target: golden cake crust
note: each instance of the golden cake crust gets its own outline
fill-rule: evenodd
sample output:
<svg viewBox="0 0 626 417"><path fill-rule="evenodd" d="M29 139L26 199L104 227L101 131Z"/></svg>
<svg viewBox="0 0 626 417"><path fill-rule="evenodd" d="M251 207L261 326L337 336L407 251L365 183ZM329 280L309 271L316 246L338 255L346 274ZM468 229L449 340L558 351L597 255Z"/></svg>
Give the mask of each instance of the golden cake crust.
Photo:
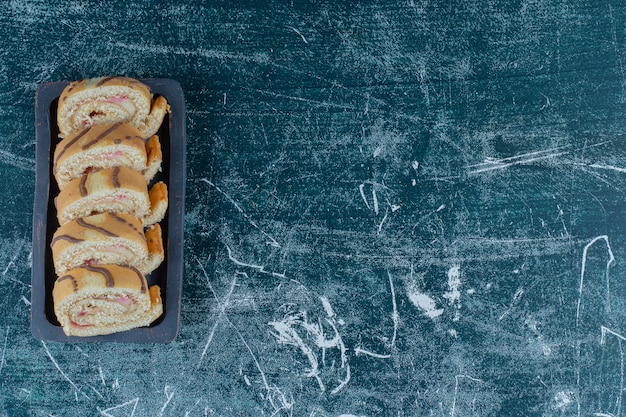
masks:
<svg viewBox="0 0 626 417"><path fill-rule="evenodd" d="M65 188L59 193L55 200L58 220L61 225L80 217L101 212L110 211L118 212L125 211L139 218L145 217L150 211L150 202L147 185L142 174L126 167L116 167L90 172L69 182Z"/></svg>
<svg viewBox="0 0 626 417"><path fill-rule="evenodd" d="M83 79L70 82L63 90L59 98L59 102L62 103L66 102L68 98L75 94L89 89L106 86L118 86L130 88L136 90L145 96L146 100L150 100L152 95L148 86L136 79L122 76L105 76L93 78Z"/></svg>
<svg viewBox="0 0 626 417"><path fill-rule="evenodd" d="M94 125L121 122L129 122L140 130L144 139L148 138L157 132L170 108L165 97L158 96L154 99L149 87L140 81L129 77L112 76L79 80L69 83L61 93L57 113L57 124L59 128L59 137L63 138L72 133Z"/></svg>
<svg viewBox="0 0 626 417"><path fill-rule="evenodd" d="M114 123L116 124L95 125L84 130L70 134L58 144L55 149L53 163L53 173L60 188L64 188L68 182L82 175L86 170L110 168L117 166L124 166L137 171L144 171L147 167L147 153L146 146L140 131L132 125L125 123Z"/></svg>
<svg viewBox="0 0 626 417"><path fill-rule="evenodd" d="M122 237L143 244L147 244L147 240L144 233L142 222L134 216L124 213L111 213L105 212L76 219L61 226L55 232L50 245L54 254L56 252L61 252L68 247L78 242L100 240L104 241L108 240L112 237Z"/></svg>
<svg viewBox="0 0 626 417"><path fill-rule="evenodd" d="M113 265L100 265L98 266L89 266L76 268L71 270L57 278L53 291L53 299L56 304L60 303L67 297L72 294L89 289L122 289L139 291L141 293L146 293L148 289L147 283L144 275L135 268Z"/></svg>
<svg viewBox="0 0 626 417"><path fill-rule="evenodd" d="M137 268L143 273L148 273L155 269L157 265L151 269L145 269L144 266L151 257L149 253L148 240L143 230L143 225L140 219L126 213L110 213L107 212L79 218L71 221L58 228L54 234L50 246L52 251L53 261L57 274L63 274L68 270L86 264L110 263L133 266ZM158 245L154 246L158 250Z"/></svg>
<svg viewBox="0 0 626 417"><path fill-rule="evenodd" d="M134 268L111 265L77 267L56 279L52 293L55 314L66 335L85 336L103 335L149 325L161 315L163 310L160 288L156 285L149 288L144 275Z"/></svg>
<svg viewBox="0 0 626 417"><path fill-rule="evenodd" d="M121 76L107 76L70 82L61 93L55 110L60 141L54 150L51 169L59 190L54 202L59 225L50 242L53 263L57 278L52 289L53 311L67 336L92 336L116 333L150 325L163 314L163 302L159 285L149 286L146 277L165 261L165 250L160 222L168 211L168 188L165 182L154 179L161 170L163 154L157 134L170 108L165 97L153 94L149 86L137 79Z"/></svg>

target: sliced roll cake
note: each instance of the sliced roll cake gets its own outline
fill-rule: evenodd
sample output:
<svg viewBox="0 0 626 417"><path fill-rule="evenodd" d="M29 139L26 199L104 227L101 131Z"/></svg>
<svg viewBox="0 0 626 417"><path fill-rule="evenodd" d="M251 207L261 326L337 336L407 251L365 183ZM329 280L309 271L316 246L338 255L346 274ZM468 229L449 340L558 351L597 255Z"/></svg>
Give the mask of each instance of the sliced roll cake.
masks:
<svg viewBox="0 0 626 417"><path fill-rule="evenodd" d="M61 190L72 180L79 177L84 173L96 169L101 169L122 166L141 172L148 183L160 169L162 161L162 153L159 138L155 134L145 143L140 131L131 124L121 123L93 126L78 132L71 133L56 146L53 161L53 173Z"/></svg>
<svg viewBox="0 0 626 417"><path fill-rule="evenodd" d="M59 136L63 138L74 132L80 131L94 125L122 122L128 122L139 129L144 139L148 138L156 133L161 125L165 115L169 110L169 106L165 97L159 96L154 99L149 87L136 79L117 76L109 76L82 80L71 82L63 91L59 98L57 114L57 122L59 129Z"/></svg>
<svg viewBox="0 0 626 417"><path fill-rule="evenodd" d="M112 265L83 266L71 270L56 279L52 293L55 314L66 336L87 336L104 335L150 325L154 321L163 314L163 308L159 285L148 288L145 276L135 268Z"/></svg>
<svg viewBox="0 0 626 417"><path fill-rule="evenodd" d="M125 167L116 167L89 172L69 182L54 200L59 224L63 225L73 220L95 214L107 212L119 213L124 212L139 218L145 227L163 220L168 205L167 188L164 182L155 183L149 191L145 179L141 173Z"/></svg>
<svg viewBox="0 0 626 417"><path fill-rule="evenodd" d="M76 219L69 222L57 229L53 236L51 243L53 262L57 275L65 274L68 270L87 265L111 264L134 267L144 274L148 274L157 268L164 260L164 250L162 240L162 232L159 224L153 225L144 232L143 224L137 217L124 213L102 213Z"/></svg>

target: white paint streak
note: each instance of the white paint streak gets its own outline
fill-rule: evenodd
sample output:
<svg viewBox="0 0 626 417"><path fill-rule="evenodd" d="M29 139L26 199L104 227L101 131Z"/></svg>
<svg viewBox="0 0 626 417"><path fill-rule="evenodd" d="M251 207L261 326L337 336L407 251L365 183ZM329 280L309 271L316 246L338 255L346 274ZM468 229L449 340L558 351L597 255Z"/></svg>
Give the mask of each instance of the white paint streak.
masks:
<svg viewBox="0 0 626 417"><path fill-rule="evenodd" d="M459 380L462 378L475 382L483 383L483 381L481 380L468 375L464 375L460 374L461 375L455 375L455 381L454 394L453 401L451 409L450 416L453 417L456 415L456 404L458 395L459 385Z"/></svg>
<svg viewBox="0 0 626 417"><path fill-rule="evenodd" d="M460 290L461 284L461 275L460 266L454 266L449 269L448 274L448 284L449 292L444 293L443 297L447 299L450 305L454 304L460 301L461 294Z"/></svg>
<svg viewBox="0 0 626 417"><path fill-rule="evenodd" d="M399 323L399 315L397 307L396 295L392 277L388 269L387 271L390 288L392 304L392 314L393 330L393 334L391 342L391 347L395 349L395 345Z"/></svg>
<svg viewBox="0 0 626 417"><path fill-rule="evenodd" d="M349 106L327 101L321 101L298 96L294 96L278 93L272 90L256 89L244 86L243 89L254 92L273 97L280 98L285 98L291 100L307 103L309 105L314 107L333 108L337 108L341 109L346 110L358 111L359 109L355 107Z"/></svg>
<svg viewBox="0 0 626 417"><path fill-rule="evenodd" d="M101 366L98 366L98 370L99 376L101 380L103 386L106 386L106 382L105 380L104 373Z"/></svg>
<svg viewBox="0 0 626 417"><path fill-rule="evenodd" d="M274 238L259 227L252 219L239 205L235 200L222 190L222 189L206 178L199 179L213 187L229 201L241 214L248 222L250 224L270 240L267 243L276 248L280 248L281 246Z"/></svg>
<svg viewBox="0 0 626 417"><path fill-rule="evenodd" d="M615 257L612 251L609 241L608 236L602 235L593 239L584 247L581 262L581 272L579 284L579 295L576 312L576 329L579 325L580 313L582 303L582 299L584 283L584 278L586 271L587 258L589 249L597 242L603 240L606 244L609 257L606 264L606 272L607 298L610 298L610 293L609 272L611 265L615 260ZM608 299L607 304L608 306Z"/></svg>
<svg viewBox="0 0 626 417"><path fill-rule="evenodd" d="M604 326L601 326L601 345L604 345L606 341L606 336L607 334L612 335L618 338L619 340L626 341L626 337Z"/></svg>
<svg viewBox="0 0 626 417"><path fill-rule="evenodd" d="M250 55L213 50L203 48L199 48L192 50L181 47L174 47L163 45L130 44L121 42L112 42L108 44L113 47L144 53L157 53L167 55L196 56L204 58L221 59L232 59L262 63L266 63L268 59L266 54L261 53Z"/></svg>
<svg viewBox="0 0 626 417"><path fill-rule="evenodd" d="M414 268L412 263L410 269L410 274L405 283L405 288L407 296L414 306L418 308L426 316L432 319L440 316L445 311L442 309L438 309L435 300L427 294L422 293L418 285L414 279Z"/></svg>
<svg viewBox="0 0 626 417"><path fill-rule="evenodd" d="M35 163L34 159L20 157L14 154L4 150L0 150L0 163L2 163L16 167L24 170L31 171L35 172Z"/></svg>
<svg viewBox="0 0 626 417"><path fill-rule="evenodd" d="M551 159L569 153L569 151L557 152L562 149L567 148L567 146L532 152L511 157L499 159L486 158L485 162L479 164L466 166L466 168L477 168L469 171L470 175L481 173L498 169L501 169L516 165L523 165L546 159Z"/></svg>
<svg viewBox="0 0 626 417"><path fill-rule="evenodd" d="M626 168L618 167L610 165L598 164L594 164L588 165L589 167L598 169L607 170L613 170L622 173L626 173Z"/></svg>
<svg viewBox="0 0 626 417"><path fill-rule="evenodd" d="M333 329L337 338L337 348L339 349L341 358L341 369L345 369L345 375L344 379L339 381L339 385L332 390L330 394L336 394L342 390L349 382L351 378L351 371L349 363L348 364L347 349L343 341L339 335L338 331L333 321L327 320Z"/></svg>
<svg viewBox="0 0 626 417"><path fill-rule="evenodd" d="M336 315L327 297L321 296L319 298L328 317L331 318L335 317Z"/></svg>
<svg viewBox="0 0 626 417"><path fill-rule="evenodd" d="M96 394L100 399L104 399L104 398L100 392L94 387L90 385L88 386L92 389L91 390L95 392Z"/></svg>
<svg viewBox="0 0 626 417"><path fill-rule="evenodd" d="M384 224L388 217L389 209L388 207L385 211L385 213L382 220L381 221L378 226L377 234L381 234L380 233Z"/></svg>
<svg viewBox="0 0 626 417"><path fill-rule="evenodd" d="M140 398L136 398L134 399L126 402L103 410L98 409L98 410L103 417L116 417L111 414L108 412L122 408L124 408L132 404L133 406L131 413L129 417L134 417L135 411L136 410L139 399Z"/></svg>
<svg viewBox="0 0 626 417"><path fill-rule="evenodd" d="M309 378L314 378L318 385L321 392L326 392L326 385L322 380L320 363L317 352L321 350L322 364L324 364L325 353L327 349L338 349L341 357L341 364L339 368L344 371L344 376L337 386L329 392L335 395L347 385L351 378L351 374L346 347L337 328L335 319L336 315L327 298L319 297L328 317L323 320L332 328L332 335L328 338L319 319L317 323L309 321L306 311L289 312L280 320L267 322L274 330L269 332L275 337L277 343L297 347L308 360L309 367L304 375ZM302 329L306 339L297 330Z"/></svg>
<svg viewBox="0 0 626 417"><path fill-rule="evenodd" d="M194 405L191 410L186 411L185 415L183 416L185 417L189 417L191 412L194 408L198 406L198 405L201 401L201 399L198 399Z"/></svg>
<svg viewBox="0 0 626 417"><path fill-rule="evenodd" d="M317 382L321 392L326 391L325 385L319 375L319 364L317 356L309 346L304 341L293 327L295 325L306 326L306 316L302 318L295 316L289 316L281 321L275 321L267 323L274 328L275 332L270 332L276 339L279 344L292 345L298 347L307 359L309 363L310 368L305 376L310 378L314 378Z"/></svg>
<svg viewBox="0 0 626 417"><path fill-rule="evenodd" d="M584 281L586 270L587 258L589 249L597 242L604 241L606 245L608 253L608 259L606 265L605 275L606 279L606 294L607 298L606 303L607 308L610 309L610 277L609 273L611 265L615 260L615 257L612 251L609 240L607 235L601 235L591 240L583 249L581 264L581 271L579 285L579 295L577 303L575 326L578 331L583 295ZM580 362L581 360L581 342L579 338L577 342L577 356L579 363L576 373L577 384L580 390L581 372ZM582 416L582 406L579 394L576 397L578 416Z"/></svg>
<svg viewBox="0 0 626 417"><path fill-rule="evenodd" d="M374 357L374 358L385 359L391 358L391 354L380 354L369 351L359 347L356 347L354 350L356 356L364 355Z"/></svg>
<svg viewBox="0 0 626 417"><path fill-rule="evenodd" d="M208 349L211 344L218 325L222 318L225 313L225 310L229 303L232 294L237 282L237 277L235 276L232 281L229 291L222 301L218 301L219 311L218 315L212 327L197 365L199 367L206 354ZM207 282L207 285L211 287L210 279L205 269L201 263L198 259L196 259L202 271ZM211 288L212 292L214 290Z"/></svg>
<svg viewBox="0 0 626 417"><path fill-rule="evenodd" d="M362 198L365 204L368 209L371 209L371 207L370 207L366 197L365 195L364 188L365 184L360 184L359 187L359 191Z"/></svg>
<svg viewBox="0 0 626 417"><path fill-rule="evenodd" d="M514 295L511 303L510 304L508 309L500 316L498 320L501 321L511 312L514 306L518 301L524 294L525 292L523 287L519 287L521 288L518 288Z"/></svg>
<svg viewBox="0 0 626 417"><path fill-rule="evenodd" d="M266 394L262 398L268 402L275 412L271 415L276 415L283 411L287 411L289 414L295 403L287 399L284 393L277 387L275 385L271 386L268 382L267 377L260 364L255 354L246 340L238 329L228 317L228 316L225 312L223 316L230 326L235 332L248 351L260 375ZM209 280L207 278L207 284L214 298L219 305L223 304L218 297ZM275 404L275 397L277 397L279 404Z"/></svg>
<svg viewBox="0 0 626 417"><path fill-rule="evenodd" d="M2 353L0 357L0 376L2 373L2 371L5 364L6 364L5 355L8 340L8 336L10 328L8 327L7 326L6 331L5 338L3 346Z"/></svg>
<svg viewBox="0 0 626 417"><path fill-rule="evenodd" d="M228 258L234 263L239 266L246 267L258 270L259 272L281 278L286 278L285 273L280 273L267 271L264 266L242 262L237 259L233 257L231 248L227 245L225 245L228 253Z"/></svg>
<svg viewBox="0 0 626 417"><path fill-rule="evenodd" d="M554 395L553 400L555 404L555 408L558 410L564 411L564 410L575 401L572 399L573 393L569 392L561 391Z"/></svg>
<svg viewBox="0 0 626 417"><path fill-rule="evenodd" d="M15 265L15 262L19 255L24 245L24 241L20 241L20 243L15 252L13 256L2 273L2 277L4 277L7 273L11 266ZM16 281L20 283L22 282L18 281Z"/></svg>
<svg viewBox="0 0 626 417"><path fill-rule="evenodd" d="M428 295L420 292L417 288L411 288L407 293L409 299L413 304L415 306L422 311L424 315L432 319L433 319L442 315L444 311L443 309L439 309L437 308L435 300Z"/></svg>
<svg viewBox="0 0 626 417"><path fill-rule="evenodd" d="M87 395L82 392L78 387L68 376L60 367L59 365L49 350L47 344L43 341L41 341L41 345L42 344L47 355L50 359L55 367L61 374L66 381L74 388L75 392L76 393L74 394L79 393L87 399L91 399Z"/></svg>
<svg viewBox="0 0 626 417"><path fill-rule="evenodd" d="M159 417L163 416L163 414L165 410L169 404L174 395L174 391L170 392L170 386L166 385L165 385L164 389L164 393L166 397L166 400L159 413Z"/></svg>
<svg viewBox="0 0 626 417"><path fill-rule="evenodd" d="M298 30L295 28L291 26L288 26L286 27L292 30L301 37L302 41L306 44L308 44L308 42L304 35Z"/></svg>
<svg viewBox="0 0 626 417"><path fill-rule="evenodd" d="M375 214L379 215L379 204L376 191L375 188L372 188L372 192L373 204Z"/></svg>

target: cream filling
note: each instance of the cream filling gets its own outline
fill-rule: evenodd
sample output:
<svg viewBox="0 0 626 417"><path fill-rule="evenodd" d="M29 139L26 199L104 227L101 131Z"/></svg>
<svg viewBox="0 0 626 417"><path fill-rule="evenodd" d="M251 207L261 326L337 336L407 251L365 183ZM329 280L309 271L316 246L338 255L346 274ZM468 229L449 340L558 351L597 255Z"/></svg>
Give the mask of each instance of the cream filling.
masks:
<svg viewBox="0 0 626 417"><path fill-rule="evenodd" d="M122 257L125 261L129 261L133 258L139 256L129 247L121 243L116 244L97 248L97 254L106 254L123 255ZM93 266L98 264L101 257L95 256L97 257L91 257L87 259L83 262L83 265L88 265ZM126 256L129 251L132 256Z"/></svg>
<svg viewBox="0 0 626 417"><path fill-rule="evenodd" d="M127 95L115 95L117 96L112 96L93 98L88 98L80 102L75 105L77 110L74 114L79 115L83 106L88 105L92 108L94 103L106 103L106 105L111 105L122 109L127 115L127 120L132 120L135 116L137 112L137 109L132 100L131 101ZM102 109L95 108L87 114L82 116L78 123L74 120L73 126L81 125L84 129L90 126L100 117L106 118L108 116L106 107Z"/></svg>
<svg viewBox="0 0 626 417"><path fill-rule="evenodd" d="M95 204L104 204L115 203L119 201L123 201L127 199L127 196L123 194L118 194L116 195L108 196L96 199L92 202Z"/></svg>
<svg viewBox="0 0 626 417"><path fill-rule="evenodd" d="M123 152L119 150L111 152L103 153L101 153L93 156L97 159L102 160L111 160L116 159L122 156Z"/></svg>
<svg viewBox="0 0 626 417"><path fill-rule="evenodd" d="M112 297L104 296L97 296L86 299L74 306L69 313L69 322L73 327L82 328L96 325L91 319L101 314L110 320L103 320L104 323L112 322L111 318L128 317L137 311L137 306L132 297L128 295L117 295Z"/></svg>

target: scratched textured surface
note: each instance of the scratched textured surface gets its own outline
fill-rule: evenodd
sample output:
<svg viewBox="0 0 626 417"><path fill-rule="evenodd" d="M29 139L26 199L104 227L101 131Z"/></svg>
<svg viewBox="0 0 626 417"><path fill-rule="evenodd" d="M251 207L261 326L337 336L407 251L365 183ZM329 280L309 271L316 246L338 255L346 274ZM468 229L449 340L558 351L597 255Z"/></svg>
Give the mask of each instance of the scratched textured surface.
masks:
<svg viewBox="0 0 626 417"><path fill-rule="evenodd" d="M0 307L0 416L299 416L318 417L393 416L625 416L626 272L626 123L626 6L618 0L498 0L339 2L161 2L160 8L140 2L60 2L0 0ZM32 200L34 189L34 95L36 84L109 74L175 78L185 91L188 114L188 174L185 231L185 271L180 332L174 343L153 345L41 343L29 331Z"/></svg>

